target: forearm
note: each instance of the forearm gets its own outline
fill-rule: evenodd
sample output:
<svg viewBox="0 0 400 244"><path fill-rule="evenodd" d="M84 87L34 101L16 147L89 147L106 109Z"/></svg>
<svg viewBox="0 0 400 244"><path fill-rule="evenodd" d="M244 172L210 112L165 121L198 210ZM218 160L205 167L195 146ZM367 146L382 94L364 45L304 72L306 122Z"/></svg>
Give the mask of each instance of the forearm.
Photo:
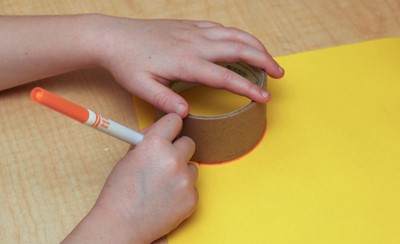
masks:
<svg viewBox="0 0 400 244"><path fill-rule="evenodd" d="M150 243L141 239L133 225L128 225L126 219L120 216L116 216L116 214L95 205L91 211L88 214L61 243L64 244L75 243L73 244L86 243L134 243L141 244ZM117 202L119 199L115 199Z"/></svg>
<svg viewBox="0 0 400 244"><path fill-rule="evenodd" d="M94 46L95 34L95 21L99 17L95 15L74 15L72 16L42 16L10 17L6 16L0 17L0 90L5 89L32 81L82 68L94 66L97 64L97 44Z"/></svg>

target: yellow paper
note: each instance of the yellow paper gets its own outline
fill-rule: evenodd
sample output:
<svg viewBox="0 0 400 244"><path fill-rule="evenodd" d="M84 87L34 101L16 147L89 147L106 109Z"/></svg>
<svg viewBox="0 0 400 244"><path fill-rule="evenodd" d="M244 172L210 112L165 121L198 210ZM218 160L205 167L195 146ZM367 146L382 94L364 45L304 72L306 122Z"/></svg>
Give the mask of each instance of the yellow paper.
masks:
<svg viewBox="0 0 400 244"><path fill-rule="evenodd" d="M280 80L269 80L267 89L273 96L267 107L267 132L260 145L248 155L231 163L211 166L201 165L199 169L198 189L200 194L200 200L195 214L168 237L169 244L203 243L342 243L400 243L400 38L391 38L279 57L278 60L286 70L286 76ZM149 109L138 104L139 123L146 126L152 119L142 114Z"/></svg>

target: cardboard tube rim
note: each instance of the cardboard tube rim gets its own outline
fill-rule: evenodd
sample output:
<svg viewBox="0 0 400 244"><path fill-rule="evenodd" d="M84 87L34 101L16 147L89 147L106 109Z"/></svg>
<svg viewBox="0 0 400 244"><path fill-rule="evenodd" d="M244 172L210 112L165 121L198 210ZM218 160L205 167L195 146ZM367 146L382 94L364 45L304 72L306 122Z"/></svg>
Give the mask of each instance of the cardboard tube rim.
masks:
<svg viewBox="0 0 400 244"><path fill-rule="evenodd" d="M233 111L224 114L208 116L206 115L198 115L190 114L184 119L183 126L180 136L187 136L193 139L196 144L196 150L191 160L197 162L211 164L227 162L242 156L252 150L259 142L264 134L266 126L266 104L261 104L250 100L249 103ZM266 73L261 69L242 63L221 65L226 67L229 66L242 74L247 75L247 79L265 89L266 86ZM175 82L169 87L178 93L188 89L199 85L197 84L179 82Z"/></svg>
<svg viewBox="0 0 400 244"><path fill-rule="evenodd" d="M220 119L233 116L238 113L240 113L244 110L250 109L251 105L252 106L257 103L252 100L250 102L243 106L228 113L221 114L217 115L201 115L193 114L189 112L188 116L185 118L193 118L201 120ZM239 65L242 67L246 67L246 68L250 67L253 69L257 69L258 72L260 72L260 77L253 73L254 79L248 79L249 81L258 85L264 89L265 89L266 85L266 72L261 69L245 64L241 63L231 64L225 63L227 64L220 64L221 66L228 67L231 65ZM200 86L200 84L187 83L178 81L171 83L170 88L178 93L191 88L198 86ZM174 86L178 84L179 84L183 85L177 89Z"/></svg>

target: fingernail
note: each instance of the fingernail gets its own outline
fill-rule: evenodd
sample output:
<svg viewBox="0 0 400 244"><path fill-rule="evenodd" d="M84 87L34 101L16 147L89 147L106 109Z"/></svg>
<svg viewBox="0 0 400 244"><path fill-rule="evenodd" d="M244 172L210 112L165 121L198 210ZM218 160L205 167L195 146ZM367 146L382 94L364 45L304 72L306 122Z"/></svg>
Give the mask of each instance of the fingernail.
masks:
<svg viewBox="0 0 400 244"><path fill-rule="evenodd" d="M279 66L278 69L278 70L281 74L284 73L284 69L283 68Z"/></svg>
<svg viewBox="0 0 400 244"><path fill-rule="evenodd" d="M176 106L176 112L180 115L182 116L184 113L185 109L185 105L181 103L177 103L179 104Z"/></svg>

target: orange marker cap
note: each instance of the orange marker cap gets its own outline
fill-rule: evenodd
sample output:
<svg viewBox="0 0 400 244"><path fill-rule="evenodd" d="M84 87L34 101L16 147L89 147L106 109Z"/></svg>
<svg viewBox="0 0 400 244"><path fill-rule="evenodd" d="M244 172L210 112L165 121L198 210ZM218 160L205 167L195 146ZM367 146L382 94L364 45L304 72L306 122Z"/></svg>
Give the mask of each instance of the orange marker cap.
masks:
<svg viewBox="0 0 400 244"><path fill-rule="evenodd" d="M82 123L86 122L89 117L89 111L85 108L72 102L58 96L40 87L35 87L31 92L31 99L39 103L59 112L65 115Z"/></svg>

